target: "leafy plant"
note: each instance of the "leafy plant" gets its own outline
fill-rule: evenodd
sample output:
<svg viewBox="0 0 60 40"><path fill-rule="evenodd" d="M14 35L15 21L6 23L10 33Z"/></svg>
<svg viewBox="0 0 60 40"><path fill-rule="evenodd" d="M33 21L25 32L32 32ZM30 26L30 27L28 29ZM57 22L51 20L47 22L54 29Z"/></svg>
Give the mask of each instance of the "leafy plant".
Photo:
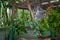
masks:
<svg viewBox="0 0 60 40"><path fill-rule="evenodd" d="M60 24L60 20L59 16L60 18L60 13L57 11L60 9L57 8L52 10L51 9L49 16L49 20L48 20L50 28L50 30L51 30L57 34L54 35L57 35L58 31L57 31Z"/></svg>
<svg viewBox="0 0 60 40"><path fill-rule="evenodd" d="M55 9L53 9L48 12L49 13L47 17L43 16L43 20L41 21L37 21L39 28L41 32L44 31L48 31L46 30L52 31L49 33L53 32L54 34L52 35L56 36L58 33L58 28L60 28L59 25L60 27L60 17L59 19L60 15L60 12L58 10L60 9L57 8Z"/></svg>

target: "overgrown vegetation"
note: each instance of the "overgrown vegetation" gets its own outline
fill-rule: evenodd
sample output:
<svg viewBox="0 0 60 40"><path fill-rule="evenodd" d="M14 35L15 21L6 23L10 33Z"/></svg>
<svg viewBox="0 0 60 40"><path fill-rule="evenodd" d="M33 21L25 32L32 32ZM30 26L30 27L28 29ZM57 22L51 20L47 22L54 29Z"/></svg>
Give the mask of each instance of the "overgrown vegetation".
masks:
<svg viewBox="0 0 60 40"><path fill-rule="evenodd" d="M39 30L42 31L47 31L48 30L54 33L54 37L55 36L58 34L58 30L60 27L60 8L59 7L55 9L52 9L52 10L48 12L48 16L47 19L44 15L43 18L43 20L42 21L38 20L40 21L33 21L35 20L31 21L31 19L32 19L29 11L27 10L22 9L18 9L18 11L16 13L16 18L12 17L15 15L12 13L11 12L11 17L9 16L7 12L7 8L11 8L10 7L11 4L12 6L12 0L9 0L8 2L0 0L0 29L1 27L4 31L5 29L5 32L10 32L8 33L10 38L8 39L13 40L13 38L15 34L18 35L19 35L20 32L27 33L27 27L29 27L33 30L36 30L36 27L39 27ZM19 1L20 0L18 0L18 1ZM7 7L7 6L8 6L9 7ZM11 9L12 11L12 8ZM13 15L12 16L12 14L13 14ZM11 37L11 35L12 35L12 36Z"/></svg>
<svg viewBox="0 0 60 40"><path fill-rule="evenodd" d="M48 16L46 17L44 16L42 21L38 21L37 23L39 24L40 31L44 33L44 31L50 31L50 35L51 34L50 36L55 36L58 35L58 28L60 28L60 17L59 19L60 15L59 8L60 7L53 9L48 12Z"/></svg>

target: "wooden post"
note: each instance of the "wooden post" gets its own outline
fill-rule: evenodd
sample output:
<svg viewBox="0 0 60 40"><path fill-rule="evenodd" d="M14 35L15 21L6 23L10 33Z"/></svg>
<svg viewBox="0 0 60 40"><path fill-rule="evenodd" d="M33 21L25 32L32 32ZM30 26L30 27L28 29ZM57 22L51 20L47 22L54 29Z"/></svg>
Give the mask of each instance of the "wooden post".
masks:
<svg viewBox="0 0 60 40"><path fill-rule="evenodd" d="M31 7L29 0L26 0L28 8L31 13L32 21L34 20L34 17Z"/></svg>
<svg viewBox="0 0 60 40"><path fill-rule="evenodd" d="M16 0L13 0L13 6L12 4L13 8L13 14L14 16L12 17L16 18L16 14L18 7L17 3L16 5Z"/></svg>
<svg viewBox="0 0 60 40"><path fill-rule="evenodd" d="M12 17L10 22L10 24L14 22L14 19L16 19L17 16L16 13L17 13L18 5L16 4L16 0L12 0ZM14 36L15 34L13 33L13 37L15 38ZM10 31L10 28L9 31ZM12 31L12 32L14 32ZM14 40L16 40L14 39ZM12 29L13 29L13 28ZM10 32L9 32L10 33ZM12 40L12 39L11 39Z"/></svg>

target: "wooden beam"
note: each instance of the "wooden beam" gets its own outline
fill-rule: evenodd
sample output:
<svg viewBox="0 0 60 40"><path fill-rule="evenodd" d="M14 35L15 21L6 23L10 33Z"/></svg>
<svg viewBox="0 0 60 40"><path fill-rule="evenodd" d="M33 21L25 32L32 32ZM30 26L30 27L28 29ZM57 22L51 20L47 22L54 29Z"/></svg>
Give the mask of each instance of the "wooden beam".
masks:
<svg viewBox="0 0 60 40"><path fill-rule="evenodd" d="M16 5L17 5L19 9L29 9L26 3L27 2L19 2L21 3L16 3ZM38 5L41 3L37 2L32 2L31 1L30 6ZM54 4L54 6L59 5L60 5L60 2L51 2L50 0L51 4ZM48 2L44 2L42 3L41 4L42 6L50 4ZM10 9L12 7L11 5ZM8 5L8 7L9 7L9 6ZM30 10L31 12L31 9Z"/></svg>

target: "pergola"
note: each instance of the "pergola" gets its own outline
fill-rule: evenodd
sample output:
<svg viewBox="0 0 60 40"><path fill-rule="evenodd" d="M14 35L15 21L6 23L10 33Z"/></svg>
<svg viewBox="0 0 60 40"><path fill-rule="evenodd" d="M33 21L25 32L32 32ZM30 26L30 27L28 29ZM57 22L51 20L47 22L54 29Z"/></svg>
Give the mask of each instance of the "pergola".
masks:
<svg viewBox="0 0 60 40"><path fill-rule="evenodd" d="M31 11L33 7L34 9L34 6L40 6L44 9L46 10L47 8L51 6L54 7L60 6L60 0L58 0L55 2L52 0L22 0L16 1L18 0L12 0L11 4L12 2L12 5L8 5L7 7L12 9L12 13L15 15L13 15L15 19L16 17L16 13L18 9L25 9L30 11L32 16L34 16L32 14L34 13ZM11 1L9 0L1 0L4 1Z"/></svg>
<svg viewBox="0 0 60 40"><path fill-rule="evenodd" d="M14 0L13 5L12 4L13 9L14 17L16 17L16 12L18 8L21 9L26 9L30 11L31 12L32 19L33 17L32 13L33 14L31 10L32 10L33 7L38 5L45 9L46 9L51 6L55 7L60 6L60 0L56 2L49 0L44 0L46 1L42 0L27 0L25 1L23 0L23 3L22 1L18 3L17 4L16 0ZM42 37L40 38L44 38L46 37Z"/></svg>
<svg viewBox="0 0 60 40"><path fill-rule="evenodd" d="M60 5L60 2L56 2L48 0L43 1L45 0L31 0L27 1L29 0L25 1L24 1L19 4L20 3L16 3L20 9L28 9L27 2L28 1L29 2L29 6L30 4L32 8L35 6L40 5L44 8L46 5L47 7L50 6L54 5L52 6L57 5L55 6Z"/></svg>
<svg viewBox="0 0 60 40"><path fill-rule="evenodd" d="M7 6L10 7L16 6L21 9L28 9L27 2L28 1L29 2L29 6L30 4L33 9L34 6L41 5L43 7L45 7L47 4L47 6L51 6L53 3L53 6L58 5L60 5L60 0L57 0L55 3L53 0L20 0L18 3L16 0L12 0L12 5ZM4 0L2 1L6 1L8 0Z"/></svg>
<svg viewBox="0 0 60 40"><path fill-rule="evenodd" d="M60 0L59 0L55 2L51 0L21 0L18 2L15 1L17 0L13 0L13 5L10 6L14 9L13 10L14 15L16 18L16 12L18 8L21 9L28 9L32 14L31 10L33 7L38 5L45 9L46 9L50 6L60 6Z"/></svg>

